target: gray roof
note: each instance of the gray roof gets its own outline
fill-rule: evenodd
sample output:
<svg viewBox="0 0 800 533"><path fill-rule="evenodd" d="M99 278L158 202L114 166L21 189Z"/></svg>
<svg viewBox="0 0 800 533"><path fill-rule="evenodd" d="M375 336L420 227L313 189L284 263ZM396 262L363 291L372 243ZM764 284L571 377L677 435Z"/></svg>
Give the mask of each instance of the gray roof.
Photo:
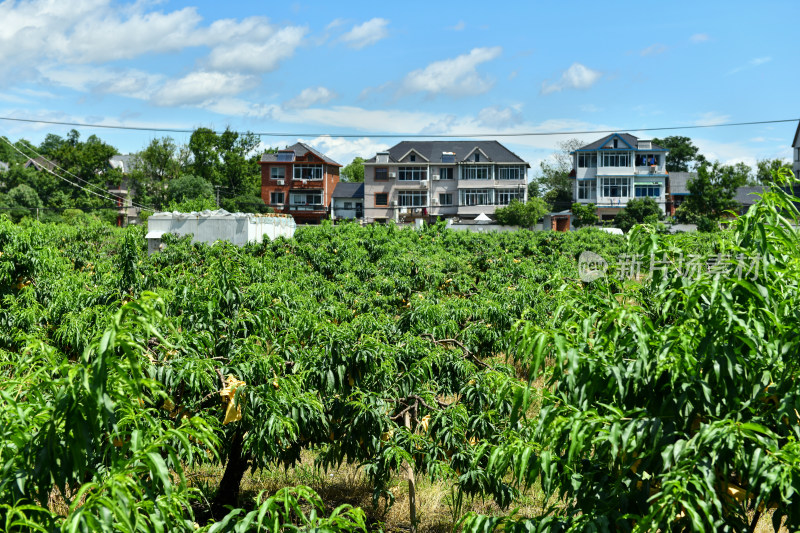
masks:
<svg viewBox="0 0 800 533"><path fill-rule="evenodd" d="M757 195L763 194L769 188L764 186L746 186L737 188L734 200L742 206L749 206L754 204L761 198Z"/></svg>
<svg viewBox="0 0 800 533"><path fill-rule="evenodd" d="M312 153L327 163L338 166L343 166L305 143L299 142L280 151L293 151L297 157L299 155L304 155L309 152ZM277 153L264 153L261 158L261 162L277 162Z"/></svg>
<svg viewBox="0 0 800 533"><path fill-rule="evenodd" d="M42 156L37 156L39 157L29 159L23 164L24 168L29 168L32 166L39 171L46 169L51 171L57 166L58 166L56 162L51 161Z"/></svg>
<svg viewBox="0 0 800 533"><path fill-rule="evenodd" d="M687 184L689 180L696 176L696 172L669 172L668 177L670 189L670 194L675 195L690 194Z"/></svg>
<svg viewBox="0 0 800 533"><path fill-rule="evenodd" d="M489 162L515 163L524 164L529 167L528 163L497 141L477 140L469 141L402 141L388 150L390 162L397 162L412 149L431 163L441 163L442 152L455 152L455 162L463 162L477 147L485 154ZM375 163L377 158L373 157L365 162Z"/></svg>
<svg viewBox="0 0 800 533"><path fill-rule="evenodd" d="M332 195L333 198L364 198L364 186L363 182L340 182L336 186Z"/></svg>
<svg viewBox="0 0 800 533"><path fill-rule="evenodd" d="M638 143L639 139L637 137L627 133L613 133L582 147L578 148L577 151L586 151L597 150L607 143L608 143L611 138L616 136L620 138L631 146L633 150L638 150ZM666 149L658 145L651 143L652 148L643 150L641 151L667 151Z"/></svg>

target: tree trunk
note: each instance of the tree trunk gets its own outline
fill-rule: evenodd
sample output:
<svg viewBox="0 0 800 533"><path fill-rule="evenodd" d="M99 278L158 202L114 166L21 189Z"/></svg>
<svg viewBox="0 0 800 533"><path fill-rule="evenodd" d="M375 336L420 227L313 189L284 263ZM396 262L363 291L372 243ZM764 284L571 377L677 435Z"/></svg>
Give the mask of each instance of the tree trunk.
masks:
<svg viewBox="0 0 800 533"><path fill-rule="evenodd" d="M417 533L416 504L415 477L413 464L409 462L406 466L408 473L409 506L409 512L411 528L410 533ZM410 413L406 412L404 415L404 419L405 427L411 432L411 420Z"/></svg>
<svg viewBox="0 0 800 533"><path fill-rule="evenodd" d="M227 514L226 506L237 507L241 481L249 465L249 462L243 451L243 436L241 430L237 429L233 436L231 447L226 466L225 471L221 480L212 507L212 511L216 520Z"/></svg>

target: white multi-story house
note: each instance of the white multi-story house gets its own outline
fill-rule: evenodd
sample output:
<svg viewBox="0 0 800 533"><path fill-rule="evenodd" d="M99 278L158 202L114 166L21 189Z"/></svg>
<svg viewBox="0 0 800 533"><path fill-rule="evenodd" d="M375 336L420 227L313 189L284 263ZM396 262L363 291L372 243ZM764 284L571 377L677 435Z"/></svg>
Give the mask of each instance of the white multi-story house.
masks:
<svg viewBox="0 0 800 533"><path fill-rule="evenodd" d="M584 204L592 203L597 206L597 214L601 219L610 220L632 199L650 197L658 203L662 210L666 210L666 187L668 176L665 167L665 162L668 151L649 140L641 140L634 136L626 133L615 133L571 152L573 159L573 172L574 182L573 195L576 202Z"/></svg>
<svg viewBox="0 0 800 533"><path fill-rule="evenodd" d="M800 177L800 121L798 127L795 134L792 146L793 150L792 163L792 168L793 172L796 177Z"/></svg>
<svg viewBox="0 0 800 533"><path fill-rule="evenodd" d="M403 141L384 152L380 152L365 162L364 191L364 217L367 222L395 220L450 218L473 219L482 213L492 217L496 208L507 205L514 199L524 202L527 196L527 171L531 165L496 141Z"/></svg>

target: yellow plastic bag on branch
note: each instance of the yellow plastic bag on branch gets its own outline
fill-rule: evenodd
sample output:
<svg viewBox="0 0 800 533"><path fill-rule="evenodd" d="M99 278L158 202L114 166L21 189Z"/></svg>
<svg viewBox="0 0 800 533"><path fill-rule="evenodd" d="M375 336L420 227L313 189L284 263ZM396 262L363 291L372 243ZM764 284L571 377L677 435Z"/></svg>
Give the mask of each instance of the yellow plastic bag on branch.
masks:
<svg viewBox="0 0 800 533"><path fill-rule="evenodd" d="M223 421L223 425L240 420L242 417L242 402L236 403L234 400L235 392L238 387L243 387L247 384L243 381L239 380L233 375L228 375L225 386L220 392L221 398L226 407L225 417Z"/></svg>

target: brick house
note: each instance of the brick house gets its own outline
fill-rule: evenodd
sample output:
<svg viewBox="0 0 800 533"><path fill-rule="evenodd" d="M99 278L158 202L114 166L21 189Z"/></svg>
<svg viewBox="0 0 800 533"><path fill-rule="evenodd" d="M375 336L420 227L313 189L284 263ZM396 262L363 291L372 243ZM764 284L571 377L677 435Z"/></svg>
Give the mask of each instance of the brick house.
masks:
<svg viewBox="0 0 800 533"><path fill-rule="evenodd" d="M339 180L341 165L304 143L297 143L275 153L265 153L259 162L261 166L261 196L264 202L277 212L292 215L297 223L316 224L329 217L332 194Z"/></svg>

